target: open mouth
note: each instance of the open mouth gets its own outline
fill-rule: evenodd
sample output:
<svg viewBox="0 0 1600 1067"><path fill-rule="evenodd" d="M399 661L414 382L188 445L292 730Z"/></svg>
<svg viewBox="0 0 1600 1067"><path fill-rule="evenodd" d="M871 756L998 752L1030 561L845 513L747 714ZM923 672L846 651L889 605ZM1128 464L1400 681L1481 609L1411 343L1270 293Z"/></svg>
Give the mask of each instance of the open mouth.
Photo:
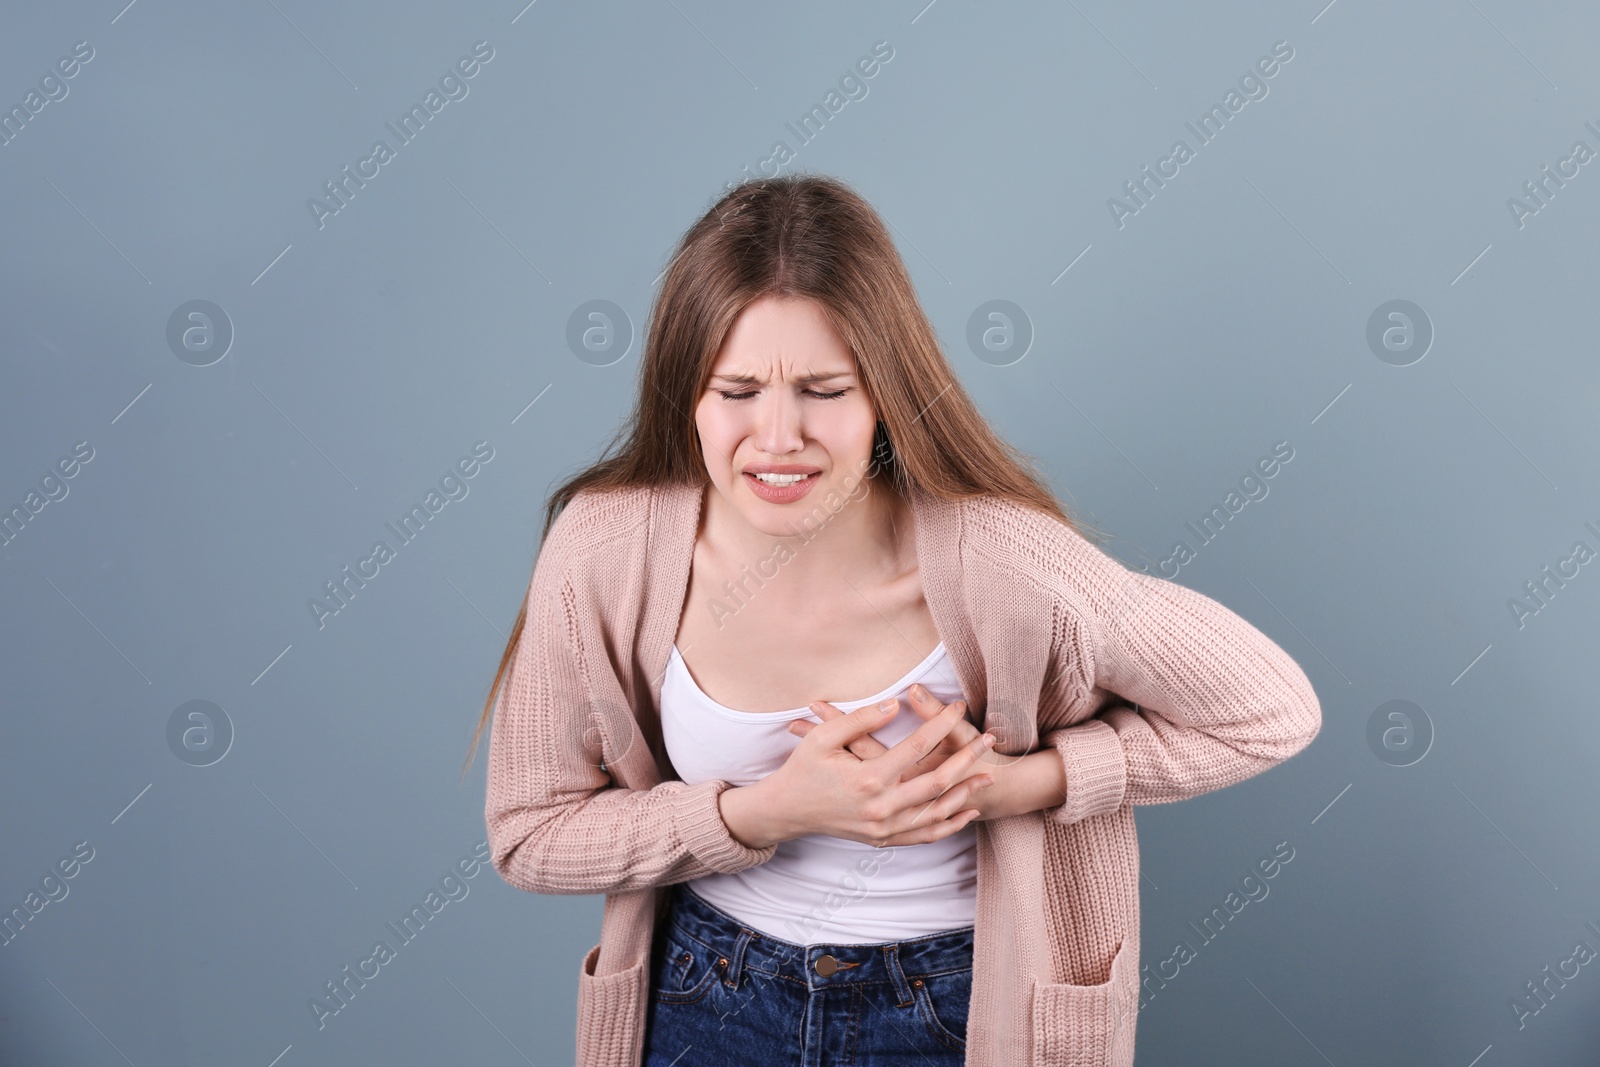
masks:
<svg viewBox="0 0 1600 1067"><path fill-rule="evenodd" d="M744 476L753 493L763 500L776 503L785 503L805 495L820 476L820 472L812 472L800 477L792 475L784 476L776 476L773 482L748 472L744 472Z"/></svg>
<svg viewBox="0 0 1600 1067"><path fill-rule="evenodd" d="M808 478L816 476L819 472L813 472L804 475L794 474L782 475L760 474L749 475L764 484L776 488L783 488L796 484Z"/></svg>

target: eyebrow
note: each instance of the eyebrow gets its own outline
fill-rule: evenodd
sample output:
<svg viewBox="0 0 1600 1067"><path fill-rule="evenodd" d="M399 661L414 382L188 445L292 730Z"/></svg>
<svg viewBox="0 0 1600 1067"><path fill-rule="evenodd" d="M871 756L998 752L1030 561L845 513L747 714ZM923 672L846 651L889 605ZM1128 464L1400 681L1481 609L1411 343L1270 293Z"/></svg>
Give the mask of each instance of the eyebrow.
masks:
<svg viewBox="0 0 1600 1067"><path fill-rule="evenodd" d="M794 381L802 386L854 376L852 371L836 371L834 372L821 372L795 377ZM737 385L755 385L766 384L760 379L748 374L719 374L712 376L712 380Z"/></svg>

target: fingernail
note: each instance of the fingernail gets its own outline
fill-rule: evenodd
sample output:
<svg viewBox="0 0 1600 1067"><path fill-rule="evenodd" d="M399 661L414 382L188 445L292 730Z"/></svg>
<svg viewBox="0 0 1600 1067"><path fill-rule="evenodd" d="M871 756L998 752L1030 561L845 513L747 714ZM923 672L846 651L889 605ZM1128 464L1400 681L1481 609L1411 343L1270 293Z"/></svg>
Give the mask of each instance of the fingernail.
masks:
<svg viewBox="0 0 1600 1067"><path fill-rule="evenodd" d="M879 710L886 712L895 709L898 705L898 701L894 699L883 701L879 706Z"/></svg>
<svg viewBox="0 0 1600 1067"><path fill-rule="evenodd" d="M983 743L985 748L993 747L996 742L996 737L991 734L987 733L983 735Z"/></svg>
<svg viewBox="0 0 1600 1067"><path fill-rule="evenodd" d="M926 698L926 692L920 684L914 684L911 688L911 694L913 698L920 701Z"/></svg>

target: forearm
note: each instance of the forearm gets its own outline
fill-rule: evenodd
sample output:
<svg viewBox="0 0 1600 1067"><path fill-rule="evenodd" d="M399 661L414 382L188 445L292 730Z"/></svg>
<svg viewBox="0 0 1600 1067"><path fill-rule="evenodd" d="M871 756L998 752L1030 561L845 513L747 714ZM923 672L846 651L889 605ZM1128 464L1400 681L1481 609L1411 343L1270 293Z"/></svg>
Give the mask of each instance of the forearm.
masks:
<svg viewBox="0 0 1600 1067"><path fill-rule="evenodd" d="M988 792L997 794L986 802L989 806L983 818L994 819L1057 807L1065 798L1066 780L1063 760L1053 747L1046 747L1007 763L998 764L988 771L994 776L995 784Z"/></svg>
<svg viewBox="0 0 1600 1067"><path fill-rule="evenodd" d="M731 837L719 811L720 794L728 792L725 782L697 783L663 782L650 791L607 787L580 801L557 804L546 797L536 805L509 802L505 777L491 775L487 825L493 865L508 884L533 892L556 894L590 894L622 892L690 880L714 873L730 873L772 858L770 850L750 848Z"/></svg>
<svg viewBox="0 0 1600 1067"><path fill-rule="evenodd" d="M736 786L725 790L719 795L720 814L732 839L748 848L760 850L772 847L793 836L773 818L773 807L766 803L759 781L751 786Z"/></svg>

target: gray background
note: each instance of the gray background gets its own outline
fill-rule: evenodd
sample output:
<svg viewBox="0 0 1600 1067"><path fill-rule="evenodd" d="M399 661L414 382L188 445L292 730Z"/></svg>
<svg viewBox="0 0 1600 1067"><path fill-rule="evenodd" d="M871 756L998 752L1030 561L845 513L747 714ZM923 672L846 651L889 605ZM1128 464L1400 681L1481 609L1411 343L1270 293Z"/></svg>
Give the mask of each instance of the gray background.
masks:
<svg viewBox="0 0 1600 1067"><path fill-rule="evenodd" d="M4 206L0 506L16 507L80 440L94 456L0 551L5 627L0 905L18 907L79 841L94 855L0 952L0 1062L26 1064L570 1064L578 960L598 936L602 897L543 897L512 890L488 867L323 1028L308 1004L483 839L483 760L457 773L534 559L545 493L598 451L631 404L644 319L672 243L730 182L787 142L797 169L844 177L888 220L954 367L1003 435L1041 460L1066 505L1116 536L1106 547L1131 567L1165 558L1180 537L1199 550L1176 576L1259 625L1303 665L1323 701L1323 733L1295 759L1232 789L1139 812L1146 974L1186 939L1198 952L1140 1013L1140 1064L1593 1064L1600 1046L1600 960L1519 1022L1512 1001L1584 943L1600 952L1596 675L1600 564L1586 565L1520 626L1507 602L1582 541L1600 551L1593 304L1600 162L1589 162L1520 227L1507 202L1600 124L1590 5L1304 3L929 5L643 3L249 4L113 3L11 6L0 38L0 105L10 109L81 39L95 55L0 153ZM349 605L319 628L307 604L481 440L495 456ZM480 40L495 54L424 130L320 229L307 205ZM196 367L167 344L168 319L193 299L219 304L235 335L225 357ZM633 328L628 351L580 357L567 343L569 316L588 300L613 300ZM1295 53L1208 145L1187 130L1279 40ZM881 40L894 55L808 144L786 129ZM1187 530L1282 440L1294 456L1209 544ZM1396 298L1420 306L1435 337L1385 360L1366 340L1369 317ZM1295 856L1209 945L1191 931L1281 841ZM1119 228L1106 202L1181 137L1196 156ZM1033 334L1026 354L970 348L968 322L991 299L1017 304ZM212 718L212 748L168 741L174 713L192 699L221 708ZM1393 699L1422 709L1385 744L1368 742L1372 716Z"/></svg>

